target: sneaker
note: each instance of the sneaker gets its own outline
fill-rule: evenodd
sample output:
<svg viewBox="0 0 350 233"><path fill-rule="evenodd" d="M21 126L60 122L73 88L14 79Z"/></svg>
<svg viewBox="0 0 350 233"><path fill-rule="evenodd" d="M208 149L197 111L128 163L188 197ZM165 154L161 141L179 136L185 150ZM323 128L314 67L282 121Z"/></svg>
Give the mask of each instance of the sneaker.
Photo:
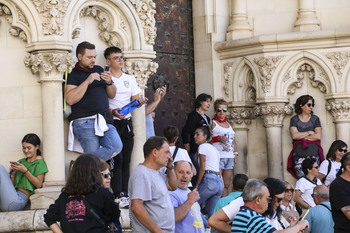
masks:
<svg viewBox="0 0 350 233"><path fill-rule="evenodd" d="M118 203L120 208L127 208L125 209L129 208L129 197L121 197L114 200Z"/></svg>

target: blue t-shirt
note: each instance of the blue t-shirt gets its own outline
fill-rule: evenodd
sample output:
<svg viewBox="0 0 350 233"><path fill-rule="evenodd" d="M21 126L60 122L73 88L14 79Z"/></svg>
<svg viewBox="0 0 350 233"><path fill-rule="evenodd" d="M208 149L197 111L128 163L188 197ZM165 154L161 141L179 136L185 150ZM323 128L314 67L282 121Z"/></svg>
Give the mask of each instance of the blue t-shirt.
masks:
<svg viewBox="0 0 350 233"><path fill-rule="evenodd" d="M222 208L227 205L232 201L238 197L241 196L242 192L231 192L229 195L220 199L219 200L216 205L214 211L214 213L221 209Z"/></svg>
<svg viewBox="0 0 350 233"><path fill-rule="evenodd" d="M330 202L323 202L318 205L314 207L310 208L310 210L308 214L307 214L305 218L309 223L309 229L306 229L312 233L333 233L334 231L334 223L332 217ZM326 205L327 207L326 207L322 205ZM327 209L328 206L329 209Z"/></svg>
<svg viewBox="0 0 350 233"><path fill-rule="evenodd" d="M231 232L246 233L271 233L277 230L267 222L265 217L262 216L262 215L246 206L242 206L237 214L234 219L232 225Z"/></svg>
<svg viewBox="0 0 350 233"><path fill-rule="evenodd" d="M184 218L175 224L175 233L203 233L205 232L203 223L200 211L200 207L198 203L194 203L189 211ZM170 198L175 209L176 208L180 206L186 201L188 197L188 193L192 192L188 189L184 190L177 188L177 190L173 191L169 191Z"/></svg>

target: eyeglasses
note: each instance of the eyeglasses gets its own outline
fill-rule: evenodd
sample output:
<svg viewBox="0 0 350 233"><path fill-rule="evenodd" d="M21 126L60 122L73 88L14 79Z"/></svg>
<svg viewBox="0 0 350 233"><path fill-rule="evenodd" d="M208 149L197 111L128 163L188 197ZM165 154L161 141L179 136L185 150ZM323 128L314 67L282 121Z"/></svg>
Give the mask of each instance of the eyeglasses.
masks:
<svg viewBox="0 0 350 233"><path fill-rule="evenodd" d="M224 109L218 108L217 111L218 112L224 111L222 112L227 112L227 108L222 108Z"/></svg>
<svg viewBox="0 0 350 233"><path fill-rule="evenodd" d="M116 56L109 59L112 60L116 60L117 62L117 60L121 61L125 59L124 58L123 56Z"/></svg>
<svg viewBox="0 0 350 233"><path fill-rule="evenodd" d="M319 195L315 193L311 194L312 197L316 196L314 195Z"/></svg>
<svg viewBox="0 0 350 233"><path fill-rule="evenodd" d="M277 198L276 196L277 202L278 203L279 203L284 199L282 198Z"/></svg>
<svg viewBox="0 0 350 233"><path fill-rule="evenodd" d="M341 149L341 148L337 150L340 152L348 153L347 152L349 151L346 149Z"/></svg>
<svg viewBox="0 0 350 233"><path fill-rule="evenodd" d="M319 166L316 166L312 168L319 169Z"/></svg>
<svg viewBox="0 0 350 233"><path fill-rule="evenodd" d="M292 189L286 189L285 192L294 192L294 189L290 188Z"/></svg>
<svg viewBox="0 0 350 233"><path fill-rule="evenodd" d="M101 171L101 176L102 174L103 178L106 178L111 177L111 173L109 172L102 173Z"/></svg>
<svg viewBox="0 0 350 233"><path fill-rule="evenodd" d="M311 103L307 104L308 107L312 107L310 106L314 107L315 105L316 104L312 104Z"/></svg>

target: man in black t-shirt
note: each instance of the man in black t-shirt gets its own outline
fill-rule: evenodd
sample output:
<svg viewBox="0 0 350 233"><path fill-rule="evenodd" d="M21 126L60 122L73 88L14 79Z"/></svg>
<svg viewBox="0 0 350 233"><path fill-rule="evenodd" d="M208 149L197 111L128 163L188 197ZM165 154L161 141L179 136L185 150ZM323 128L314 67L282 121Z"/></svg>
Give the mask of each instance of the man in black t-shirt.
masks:
<svg viewBox="0 0 350 233"><path fill-rule="evenodd" d="M350 232L350 151L343 156L341 162L341 166L340 171L341 175L336 178L330 185L330 200L332 211L332 216L335 224L334 227L334 233L346 233Z"/></svg>
<svg viewBox="0 0 350 233"><path fill-rule="evenodd" d="M102 67L95 65L96 53L94 45L86 41L79 44L76 51L78 61L75 67L69 75L67 80L66 93L66 99L68 104L72 106L72 112L68 119L71 121L70 128L73 132L74 136L78 139L83 149L84 153L89 153L97 156L107 161L122 151L122 142L115 128L112 124L113 118L109 110L108 98L114 98L116 92L116 88L112 81L110 71L104 71Z"/></svg>

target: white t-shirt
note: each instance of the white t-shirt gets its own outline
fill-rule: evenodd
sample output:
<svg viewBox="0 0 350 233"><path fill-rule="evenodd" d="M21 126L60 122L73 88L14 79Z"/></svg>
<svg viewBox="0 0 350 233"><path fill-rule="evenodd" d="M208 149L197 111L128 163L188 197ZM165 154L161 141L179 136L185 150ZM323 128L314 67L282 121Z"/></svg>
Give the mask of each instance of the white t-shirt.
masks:
<svg viewBox="0 0 350 233"><path fill-rule="evenodd" d="M233 141L235 137L235 133L232 128L230 124L228 128L225 128L219 125L217 121L213 120L214 124L215 122L215 129L214 127L212 131L213 131L212 135L213 137L218 136L225 136L227 133L229 136L228 141L224 143L220 142L217 142L213 143L213 146L218 150L220 154L220 158L233 158L235 157L234 152L234 148Z"/></svg>
<svg viewBox="0 0 350 233"><path fill-rule="evenodd" d="M121 108L127 104L131 101L131 97L140 93L141 91L136 80L134 76L124 73L122 73L121 77L117 78L116 77L112 77L113 82L117 89L116 95L113 99L109 99L109 105L111 109L120 108ZM128 118L132 116L131 115L130 112L129 114L124 117ZM120 119L118 118L114 116L114 119Z"/></svg>
<svg viewBox="0 0 350 233"><path fill-rule="evenodd" d="M219 165L220 161L220 157L219 153L215 147L208 143L202 143L204 144L200 144L198 148L198 153L206 156L206 163L205 170L209 170L217 172L221 171L220 170Z"/></svg>
<svg viewBox="0 0 350 233"><path fill-rule="evenodd" d="M339 170L341 166L341 163L336 161L331 161L331 168L329 173L325 180L324 184L328 186L336 177L336 175ZM319 172L325 175L327 175L328 168L329 162L328 160L325 160L321 163Z"/></svg>
<svg viewBox="0 0 350 233"><path fill-rule="evenodd" d="M176 163L174 162L181 161L186 161L192 164L192 162L186 150L181 148L178 148L178 149L177 153L173 162ZM172 155L173 155L173 154L175 150L176 146L169 146L170 151Z"/></svg>
<svg viewBox="0 0 350 233"><path fill-rule="evenodd" d="M245 205L242 197L238 197L229 203L229 204L222 208L222 209L229 219L230 224L231 223L239 211L241 206Z"/></svg>
<svg viewBox="0 0 350 233"><path fill-rule="evenodd" d="M301 177L296 183L295 190L300 190L302 194L301 193L301 198L308 204L312 207L316 206L316 205L311 195L313 193L313 189L317 186L313 183L308 180L304 177ZM320 185L323 183L318 179L317 180L317 185Z"/></svg>

